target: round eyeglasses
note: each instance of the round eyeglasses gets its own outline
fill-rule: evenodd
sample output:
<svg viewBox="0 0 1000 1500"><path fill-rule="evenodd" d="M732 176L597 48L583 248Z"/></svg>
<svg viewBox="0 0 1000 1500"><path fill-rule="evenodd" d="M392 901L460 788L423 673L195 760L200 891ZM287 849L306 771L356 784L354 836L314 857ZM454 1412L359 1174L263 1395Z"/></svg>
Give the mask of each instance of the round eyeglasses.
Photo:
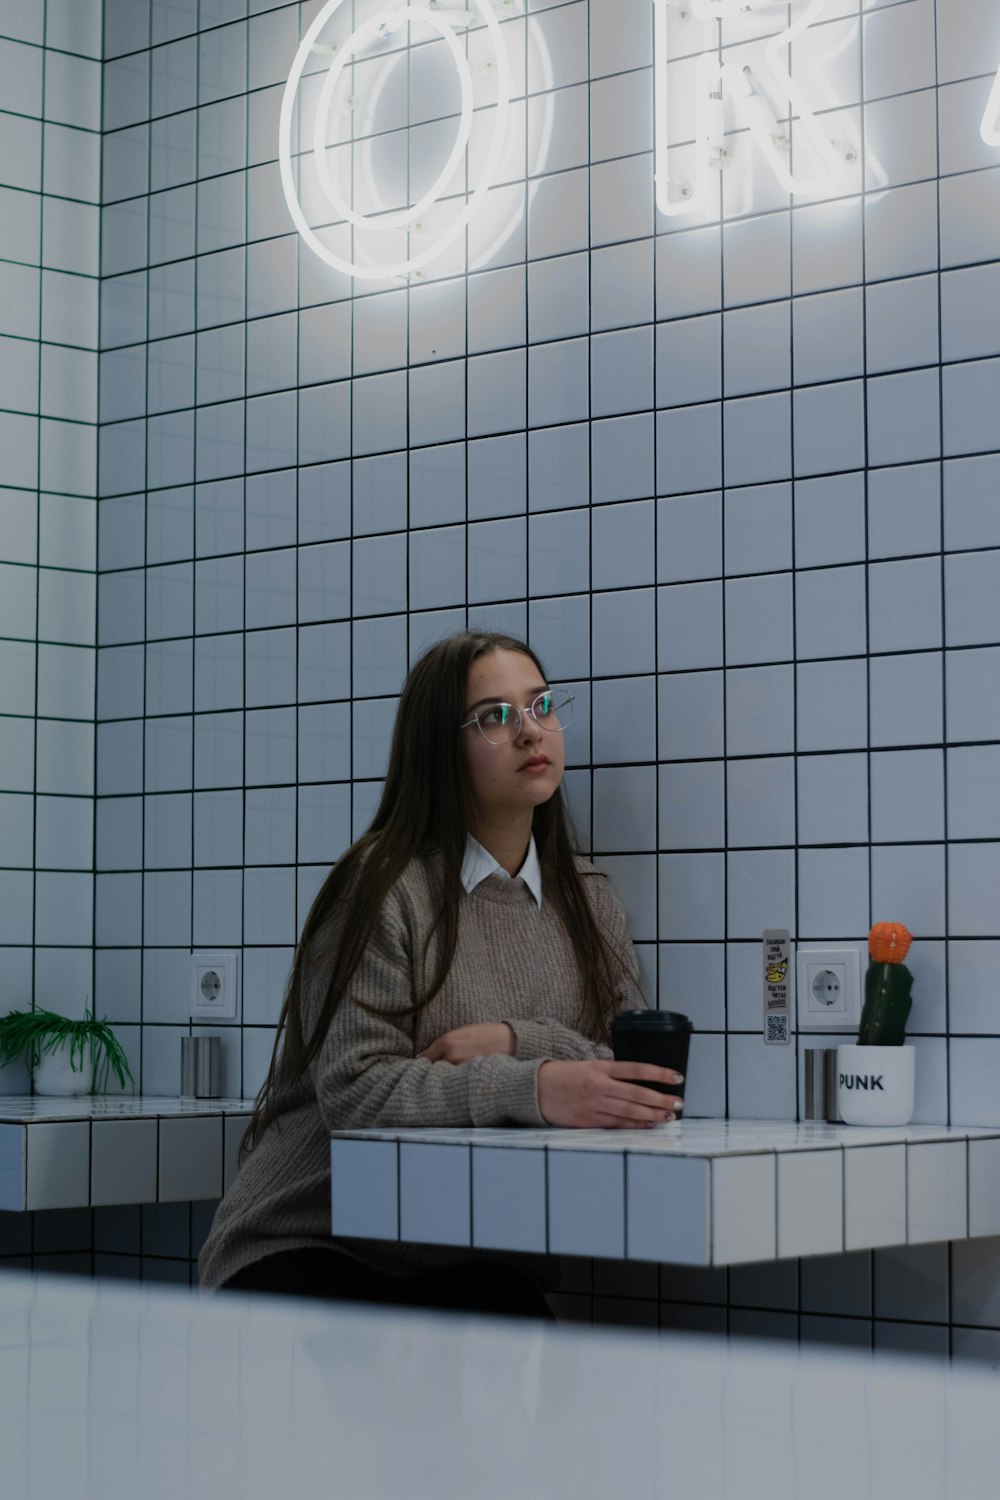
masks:
<svg viewBox="0 0 1000 1500"><path fill-rule="evenodd" d="M550 732L563 732L571 720L573 695L567 691L543 692L524 710L506 702L493 702L480 706L460 728L476 725L481 735L491 744L514 743L521 735L526 714L530 715L540 729Z"/></svg>

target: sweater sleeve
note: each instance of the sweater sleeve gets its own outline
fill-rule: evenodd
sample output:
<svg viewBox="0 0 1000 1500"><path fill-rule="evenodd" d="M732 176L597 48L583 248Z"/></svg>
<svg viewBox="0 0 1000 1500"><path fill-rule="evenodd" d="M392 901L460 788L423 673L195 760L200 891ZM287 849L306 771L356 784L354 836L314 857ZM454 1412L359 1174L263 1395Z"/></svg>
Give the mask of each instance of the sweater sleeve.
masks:
<svg viewBox="0 0 1000 1500"><path fill-rule="evenodd" d="M597 922L611 947L621 958L624 968L615 998L614 1011L648 1008L640 987L638 964L623 906L608 877L588 866L583 873ZM530 1020L507 1019L515 1037L515 1058L520 1059L568 1060L613 1059L611 1048L551 1018L537 1017Z"/></svg>
<svg viewBox="0 0 1000 1500"><path fill-rule="evenodd" d="M358 998L386 1013L412 1004L413 980L408 932L390 893L371 939L310 1070L322 1118L327 1129L521 1125L545 1126L537 1098L537 1075L542 1059L526 1059L500 1054L478 1057L458 1065L414 1056L412 1016L373 1015L354 1002ZM307 1035L317 1019L330 973L330 961L318 960L311 968L302 998Z"/></svg>
<svg viewBox="0 0 1000 1500"><path fill-rule="evenodd" d="M512 1019L507 1021L515 1036L515 1058L523 1060L568 1060L613 1059L612 1049L551 1018L534 1018L530 1020Z"/></svg>

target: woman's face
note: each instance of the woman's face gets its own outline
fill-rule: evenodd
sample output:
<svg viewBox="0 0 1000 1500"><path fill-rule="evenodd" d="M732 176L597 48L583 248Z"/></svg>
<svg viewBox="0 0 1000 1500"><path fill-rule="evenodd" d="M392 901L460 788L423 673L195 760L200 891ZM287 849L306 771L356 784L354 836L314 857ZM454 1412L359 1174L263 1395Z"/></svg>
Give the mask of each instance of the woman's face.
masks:
<svg viewBox="0 0 1000 1500"><path fill-rule="evenodd" d="M493 744L487 741L474 723L460 732L476 810L483 820L518 817L550 799L562 780L565 762L564 734L542 730L525 710L547 687L531 657L515 651L497 650L477 658L470 668L463 721L492 702L508 703L522 710L522 727L516 739L510 743Z"/></svg>

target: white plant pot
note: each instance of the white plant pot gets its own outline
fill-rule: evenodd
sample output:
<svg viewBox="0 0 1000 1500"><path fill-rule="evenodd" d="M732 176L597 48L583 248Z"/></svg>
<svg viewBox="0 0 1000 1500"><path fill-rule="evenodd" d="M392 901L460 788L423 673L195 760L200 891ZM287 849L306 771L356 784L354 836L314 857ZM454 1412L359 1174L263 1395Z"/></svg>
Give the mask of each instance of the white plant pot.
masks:
<svg viewBox="0 0 1000 1500"><path fill-rule="evenodd" d="M915 1097L915 1048L908 1044L886 1047L843 1043L837 1047L837 1094L840 1117L846 1123L860 1125L906 1125L912 1117Z"/></svg>
<svg viewBox="0 0 1000 1500"><path fill-rule="evenodd" d="M70 1044L68 1041L49 1052L40 1053L33 1071L34 1093L44 1096L75 1096L91 1093L94 1075L93 1048L89 1042L84 1045L82 1058L79 1051L71 1058Z"/></svg>

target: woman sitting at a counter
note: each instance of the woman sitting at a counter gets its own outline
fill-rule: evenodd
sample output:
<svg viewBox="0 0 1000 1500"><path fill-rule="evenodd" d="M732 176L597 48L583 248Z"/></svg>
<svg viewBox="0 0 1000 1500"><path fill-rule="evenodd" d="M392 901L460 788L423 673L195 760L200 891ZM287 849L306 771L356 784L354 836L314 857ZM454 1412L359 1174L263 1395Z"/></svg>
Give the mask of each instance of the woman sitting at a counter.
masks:
<svg viewBox="0 0 1000 1500"><path fill-rule="evenodd" d="M334 864L304 923L278 1025L272 1063L244 1141L241 1172L220 1205L198 1264L202 1285L546 1315L547 1309L535 1278L485 1252L330 1238L330 1132L347 1128L505 1125L634 1128L673 1119L680 1102L641 1083L677 1083L678 1074L646 1064L615 1062L607 1042L612 1014L644 1004L624 912L607 878L575 853L561 791L570 695L549 688L541 664L525 644L505 636L465 630L435 645L412 667L401 695L383 793L370 829Z"/></svg>

